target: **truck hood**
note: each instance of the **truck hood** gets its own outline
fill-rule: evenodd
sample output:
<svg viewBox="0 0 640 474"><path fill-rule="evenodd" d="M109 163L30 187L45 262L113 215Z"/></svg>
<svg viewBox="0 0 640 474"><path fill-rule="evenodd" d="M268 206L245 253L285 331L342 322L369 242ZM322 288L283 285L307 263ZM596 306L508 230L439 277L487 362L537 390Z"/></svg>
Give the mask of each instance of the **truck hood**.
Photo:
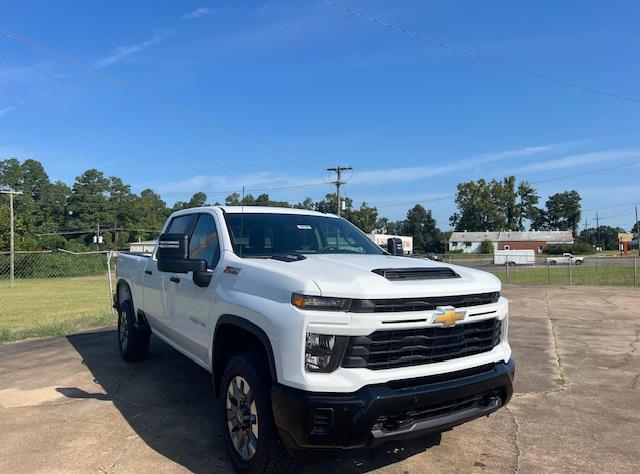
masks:
<svg viewBox="0 0 640 474"><path fill-rule="evenodd" d="M433 296L443 296L491 292L500 291L501 284L498 278L489 273L469 268L424 259L384 255L324 254L320 255L306 255L307 259L291 262L287 262L271 259L260 260L261 264L286 273L313 280L320 290L323 296L358 298L403 298ZM447 268L454 270L461 278L450 278L422 280L389 280L383 276L372 271L378 269L419 268Z"/></svg>

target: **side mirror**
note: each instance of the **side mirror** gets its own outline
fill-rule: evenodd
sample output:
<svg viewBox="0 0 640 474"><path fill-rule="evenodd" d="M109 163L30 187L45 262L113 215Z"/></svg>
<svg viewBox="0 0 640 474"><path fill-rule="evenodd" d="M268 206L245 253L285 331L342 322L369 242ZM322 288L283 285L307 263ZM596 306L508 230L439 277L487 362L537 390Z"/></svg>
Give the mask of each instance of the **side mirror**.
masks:
<svg viewBox="0 0 640 474"><path fill-rule="evenodd" d="M399 238L389 238L387 242L387 244L388 252L392 255L400 255L400 256L404 255L403 244L401 239Z"/></svg>
<svg viewBox="0 0 640 474"><path fill-rule="evenodd" d="M187 234L168 234L160 234L156 255L158 262L158 270L164 272L180 273L197 272L204 272L208 269L206 260L192 259L188 259L189 237Z"/></svg>

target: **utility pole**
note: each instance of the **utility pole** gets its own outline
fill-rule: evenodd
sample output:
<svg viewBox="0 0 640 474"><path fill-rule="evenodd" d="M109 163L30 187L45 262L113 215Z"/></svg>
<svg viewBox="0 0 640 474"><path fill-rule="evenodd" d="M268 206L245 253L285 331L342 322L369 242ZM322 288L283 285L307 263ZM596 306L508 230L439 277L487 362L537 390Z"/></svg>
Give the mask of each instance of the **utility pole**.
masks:
<svg viewBox="0 0 640 474"><path fill-rule="evenodd" d="M588 231L588 221L585 217L584 227L584 231L585 239L587 243L590 243L590 239L591 241Z"/></svg>
<svg viewBox="0 0 640 474"><path fill-rule="evenodd" d="M604 245L602 245L601 238L600 239L601 231L599 224L599 219L597 211L596 213L596 218L595 216L596 222L597 239L598 245L599 245L601 246L601 250L604 251Z"/></svg>
<svg viewBox="0 0 640 474"><path fill-rule="evenodd" d="M640 222L638 219L638 206L634 206L636 209L636 237L638 244L638 255L640 258Z"/></svg>
<svg viewBox="0 0 640 474"><path fill-rule="evenodd" d="M13 288L15 284L15 256L14 233L14 195L21 195L24 193L21 191L16 191L12 189L7 190L0 190L0 194L8 194L10 199L10 280L9 287Z"/></svg>
<svg viewBox="0 0 640 474"><path fill-rule="evenodd" d="M342 205L341 201L340 192L341 185L345 184L345 181L341 181L341 175L342 171L354 169L350 166L341 167L343 166L337 166L333 168L328 168L325 170L335 172L337 176L337 180L332 183L336 185L337 205L337 214L340 218L341 214L341 209Z"/></svg>

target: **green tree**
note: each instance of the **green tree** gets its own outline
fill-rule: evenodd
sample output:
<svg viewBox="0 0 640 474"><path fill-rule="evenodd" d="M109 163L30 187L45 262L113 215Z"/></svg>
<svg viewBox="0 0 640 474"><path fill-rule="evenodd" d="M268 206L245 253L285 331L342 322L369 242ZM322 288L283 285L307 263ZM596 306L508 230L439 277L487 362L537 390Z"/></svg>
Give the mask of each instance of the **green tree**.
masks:
<svg viewBox="0 0 640 474"><path fill-rule="evenodd" d="M537 219L540 211L537 207L540 198L535 189L528 181L521 181L518 186L517 194L518 202L516 205L517 226L513 228L521 231L525 230L524 220L533 221Z"/></svg>
<svg viewBox="0 0 640 474"><path fill-rule="evenodd" d="M581 198L579 194L576 190L571 190L560 193L556 193L548 198L545 205L546 209L545 212L546 228L552 230L571 230L576 236L581 216Z"/></svg>
<svg viewBox="0 0 640 474"><path fill-rule="evenodd" d="M626 231L619 227L613 227L605 225L602 225L596 228L590 228L582 230L579 235L580 240L597 247L602 247L606 250L618 250L618 234Z"/></svg>
<svg viewBox="0 0 640 474"><path fill-rule="evenodd" d="M426 209L421 204L416 204L413 208L408 211L406 218L399 227L394 234L408 235L413 237L413 245L415 253L435 252L442 252L444 249L444 236L436 224L431 211Z"/></svg>
<svg viewBox="0 0 640 474"><path fill-rule="evenodd" d="M131 232L130 239L135 240L139 239L144 240L152 238L156 238L170 212L165 203L157 193L150 189L144 189L139 196L135 196L133 205L134 213L134 222L136 230Z"/></svg>
<svg viewBox="0 0 640 474"><path fill-rule="evenodd" d="M479 231L490 230L505 230L507 226L507 217L504 204L506 192L502 183L494 180L488 183L483 179L458 184L455 201L459 211L453 214L450 219L450 223L457 230Z"/></svg>
<svg viewBox="0 0 640 474"><path fill-rule="evenodd" d="M378 213L376 207L371 207L365 202L363 202L358 210L351 210L345 214L345 218L358 227L366 233L371 233L376 227L378 219Z"/></svg>

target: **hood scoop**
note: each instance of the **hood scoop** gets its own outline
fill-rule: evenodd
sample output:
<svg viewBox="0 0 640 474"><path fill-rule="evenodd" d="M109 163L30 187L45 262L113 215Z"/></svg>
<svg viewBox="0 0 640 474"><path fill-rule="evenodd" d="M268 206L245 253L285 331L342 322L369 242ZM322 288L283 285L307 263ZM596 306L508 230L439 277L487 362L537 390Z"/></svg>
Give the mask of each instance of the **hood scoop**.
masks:
<svg viewBox="0 0 640 474"><path fill-rule="evenodd" d="M416 268L398 268L376 269L371 271L391 281L427 280L435 280L444 279L461 278L458 274L450 268L446 267L420 267Z"/></svg>

